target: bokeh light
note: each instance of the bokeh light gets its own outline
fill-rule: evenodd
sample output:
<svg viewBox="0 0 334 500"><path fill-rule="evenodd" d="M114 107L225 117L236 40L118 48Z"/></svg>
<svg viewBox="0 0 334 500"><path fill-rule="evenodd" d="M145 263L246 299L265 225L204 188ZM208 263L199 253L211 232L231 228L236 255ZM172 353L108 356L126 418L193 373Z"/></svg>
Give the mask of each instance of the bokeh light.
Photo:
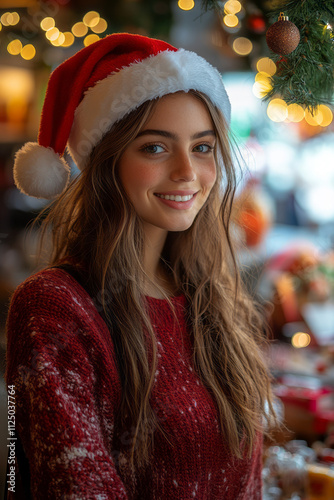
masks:
<svg viewBox="0 0 334 500"><path fill-rule="evenodd" d="M65 32L63 33L64 37L64 42L62 44L63 47L69 47L73 44L75 39L74 35L70 32Z"/></svg>
<svg viewBox="0 0 334 500"><path fill-rule="evenodd" d="M22 49L22 43L19 39L15 39L10 42L7 47L8 52L12 55L19 55Z"/></svg>
<svg viewBox="0 0 334 500"><path fill-rule="evenodd" d="M302 348L306 347L310 344L311 340L311 338L309 334L301 332L296 332L292 337L291 342L294 348Z"/></svg>
<svg viewBox="0 0 334 500"><path fill-rule="evenodd" d="M78 22L73 25L71 30L74 36L77 37L82 37L86 35L88 31L88 27L82 22Z"/></svg>
<svg viewBox="0 0 334 500"><path fill-rule="evenodd" d="M94 34L90 34L86 36L83 42L85 46L87 46L99 40L101 38L98 35Z"/></svg>
<svg viewBox="0 0 334 500"><path fill-rule="evenodd" d="M251 53L253 49L253 45L251 41L247 38L243 37L239 37L234 40L233 45L233 50L239 55L245 56L250 54Z"/></svg>
<svg viewBox="0 0 334 500"><path fill-rule="evenodd" d="M99 23L100 17L99 13L95 11L89 11L91 12L87 12L83 18L83 23L90 28L94 27L95 26Z"/></svg>
<svg viewBox="0 0 334 500"><path fill-rule="evenodd" d="M55 41L58 37L60 33L58 28L54 27L50 29L45 33L46 38L51 42Z"/></svg>
<svg viewBox="0 0 334 500"><path fill-rule="evenodd" d="M40 24L41 28L45 31L47 31L51 29L55 26L55 20L51 17L47 17L43 19Z"/></svg>
<svg viewBox="0 0 334 500"><path fill-rule="evenodd" d="M280 99L274 99L269 102L267 109L267 114L270 119L275 122L282 122L287 118L288 114L287 105L284 100Z"/></svg>
<svg viewBox="0 0 334 500"><path fill-rule="evenodd" d="M107 28L108 27L106 19L100 18L98 23L93 27L91 27L91 30L95 33L103 33Z"/></svg>
<svg viewBox="0 0 334 500"><path fill-rule="evenodd" d="M269 57L266 57L259 59L256 65L258 72L265 73L270 76L272 76L276 73L277 67L276 69L276 65Z"/></svg>
<svg viewBox="0 0 334 500"><path fill-rule="evenodd" d="M330 125L332 123L333 119L333 114L331 110L328 106L324 105L319 105L319 109L322 115L322 120L320 124L322 127L326 127Z"/></svg>
<svg viewBox="0 0 334 500"><path fill-rule="evenodd" d="M28 44L24 46L21 51L21 57L26 60L30 60L34 58L36 54L36 50L34 46L32 44Z"/></svg>
<svg viewBox="0 0 334 500"><path fill-rule="evenodd" d="M224 10L225 14L229 14L233 15L238 13L239 12L240 12L242 7L240 2L237 0L229 0L225 3L224 8Z"/></svg>
<svg viewBox="0 0 334 500"><path fill-rule="evenodd" d="M288 105L287 110L288 112L287 117L289 121L297 123L303 120L305 112L302 106L293 103L293 104Z"/></svg>
<svg viewBox="0 0 334 500"><path fill-rule="evenodd" d="M195 4L193 0L179 0L178 3L178 7L182 10L188 11L189 10L193 9L193 8Z"/></svg>
<svg viewBox="0 0 334 500"><path fill-rule="evenodd" d="M231 27L231 28L235 27L239 24L239 20L237 16L233 14L226 14L223 19L224 23L227 27Z"/></svg>

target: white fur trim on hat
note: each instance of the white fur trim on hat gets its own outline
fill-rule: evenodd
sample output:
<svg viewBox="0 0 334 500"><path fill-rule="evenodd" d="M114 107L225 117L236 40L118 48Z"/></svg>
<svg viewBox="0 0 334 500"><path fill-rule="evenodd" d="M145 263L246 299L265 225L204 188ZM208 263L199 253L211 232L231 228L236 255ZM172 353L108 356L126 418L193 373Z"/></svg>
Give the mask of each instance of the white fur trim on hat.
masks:
<svg viewBox="0 0 334 500"><path fill-rule="evenodd" d="M25 194L38 198L52 199L61 193L65 188L69 181L70 173L70 168L66 161L61 157L51 148L46 148L34 142L28 142L16 153L13 173L15 183L20 190Z"/></svg>
<svg viewBox="0 0 334 500"><path fill-rule="evenodd" d="M68 143L68 148L75 162L80 169L84 168L92 150L114 123L146 101L182 90L186 92L192 89L204 92L222 112L228 123L230 119L230 103L220 73L203 58L195 53L182 49L175 52L167 50L123 68L119 72L111 74L87 90L83 99L75 111L75 115Z"/></svg>

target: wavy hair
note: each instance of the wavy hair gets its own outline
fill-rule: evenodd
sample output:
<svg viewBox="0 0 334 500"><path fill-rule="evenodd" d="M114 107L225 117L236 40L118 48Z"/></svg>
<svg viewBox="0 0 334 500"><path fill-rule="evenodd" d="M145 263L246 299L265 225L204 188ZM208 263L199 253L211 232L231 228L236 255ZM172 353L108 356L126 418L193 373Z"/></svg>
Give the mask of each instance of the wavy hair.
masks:
<svg viewBox="0 0 334 500"><path fill-rule="evenodd" d="M152 429L162 429L150 402L157 362L156 340L145 306L143 284L147 277L143 268L144 235L141 222L122 187L118 172L118 162L124 151L152 115L158 100L147 101L113 126L91 153L89 164L52 206L43 222L42 237L50 229L52 233L53 253L49 264L54 265L67 260L81 266L87 276L91 295L101 299L104 316L115 346L118 368L122 384L122 396L117 418L118 435L124 430L133 429L131 448L129 454L131 463L140 466L146 463L154 446ZM264 420L275 419L272 401L270 376L261 350L265 346L264 321L253 301L247 294L240 281L229 230L236 184L236 177L227 125L221 113L203 93L188 91L205 105L212 119L217 137L215 155L217 167L217 180L207 200L190 228L183 232L168 233L161 260L180 291L186 296L189 306L189 323L194 346L193 359L198 374L217 404L222 432L232 453L239 457L251 453L259 432L265 432Z"/></svg>

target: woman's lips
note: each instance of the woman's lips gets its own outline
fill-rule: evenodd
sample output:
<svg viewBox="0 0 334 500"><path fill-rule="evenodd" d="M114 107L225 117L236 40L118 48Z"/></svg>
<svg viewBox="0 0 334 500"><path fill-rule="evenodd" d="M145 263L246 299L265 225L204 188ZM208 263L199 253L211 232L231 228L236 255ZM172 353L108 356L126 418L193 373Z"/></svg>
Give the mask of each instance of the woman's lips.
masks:
<svg viewBox="0 0 334 500"><path fill-rule="evenodd" d="M155 195L161 202L170 207L176 209L186 209L190 208L193 204L197 193L179 194L155 193Z"/></svg>

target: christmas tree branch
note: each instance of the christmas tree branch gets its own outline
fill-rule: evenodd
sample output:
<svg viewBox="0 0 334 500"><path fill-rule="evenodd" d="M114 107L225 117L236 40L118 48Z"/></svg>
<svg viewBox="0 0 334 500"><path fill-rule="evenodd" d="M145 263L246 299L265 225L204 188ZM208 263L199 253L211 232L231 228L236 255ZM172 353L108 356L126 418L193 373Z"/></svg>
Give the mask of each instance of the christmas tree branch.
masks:
<svg viewBox="0 0 334 500"><path fill-rule="evenodd" d="M270 14L273 21L277 21L279 13L283 12L299 29L301 38L298 47L290 54L282 56L272 53L271 57L276 64L277 68L276 74L272 76L270 80L272 88L263 98L267 100L278 95L288 103L296 103L304 106L312 111L320 104L333 104L334 86L334 2L319 0L292 0L279 3L279 8Z"/></svg>

